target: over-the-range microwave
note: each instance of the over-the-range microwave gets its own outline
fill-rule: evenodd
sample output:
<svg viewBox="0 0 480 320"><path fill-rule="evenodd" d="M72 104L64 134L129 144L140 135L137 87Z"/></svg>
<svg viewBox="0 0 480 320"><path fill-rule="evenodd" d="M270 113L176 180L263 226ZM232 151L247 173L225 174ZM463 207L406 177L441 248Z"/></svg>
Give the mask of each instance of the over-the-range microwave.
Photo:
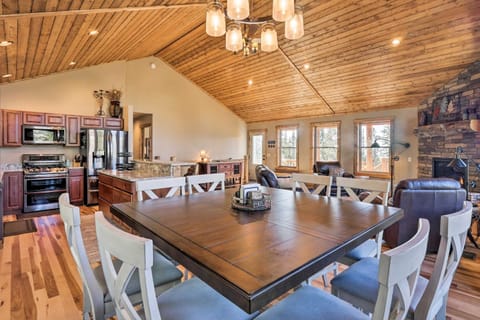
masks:
<svg viewBox="0 0 480 320"><path fill-rule="evenodd" d="M63 127L39 126L23 125L22 144L43 144L45 145L50 144L65 144L65 128Z"/></svg>

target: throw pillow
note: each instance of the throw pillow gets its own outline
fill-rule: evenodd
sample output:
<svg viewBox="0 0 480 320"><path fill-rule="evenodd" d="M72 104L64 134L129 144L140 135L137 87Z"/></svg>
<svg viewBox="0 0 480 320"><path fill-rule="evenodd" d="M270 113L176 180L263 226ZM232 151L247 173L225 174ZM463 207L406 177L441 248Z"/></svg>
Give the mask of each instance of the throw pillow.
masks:
<svg viewBox="0 0 480 320"><path fill-rule="evenodd" d="M344 169L340 167L335 167L337 168L330 168L329 171L329 176L343 176L343 175L345 171Z"/></svg>

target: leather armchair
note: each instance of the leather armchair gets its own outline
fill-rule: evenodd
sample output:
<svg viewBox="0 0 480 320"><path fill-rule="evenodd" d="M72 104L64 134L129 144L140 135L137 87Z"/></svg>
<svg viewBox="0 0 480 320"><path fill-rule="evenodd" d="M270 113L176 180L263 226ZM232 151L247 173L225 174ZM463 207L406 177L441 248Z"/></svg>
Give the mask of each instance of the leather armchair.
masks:
<svg viewBox="0 0 480 320"><path fill-rule="evenodd" d="M279 178L268 166L261 164L262 165L257 165L256 169L255 167L256 177L257 183L258 183L263 186L274 188L291 188L291 185L290 178L280 178L283 180L289 180L287 181L279 182Z"/></svg>
<svg viewBox="0 0 480 320"><path fill-rule="evenodd" d="M403 243L412 237L415 233L417 229L418 219L423 218L428 219L430 223L430 231L427 252L437 252L440 241L440 216L461 210L466 198L466 190L462 188L459 182L453 179L447 178L420 178L418 179L409 179L403 180L398 184L393 197L393 206L404 209L404 218L384 231L384 239L391 248L395 247Z"/></svg>
<svg viewBox="0 0 480 320"><path fill-rule="evenodd" d="M338 161L316 161L313 166L313 172L318 174L325 175L330 175L330 170L336 169L338 168L342 168L340 162ZM336 196L337 192L336 182L334 176L333 182L331 188L331 194L332 196ZM343 172L342 177L354 178L354 175L348 172ZM345 192L347 191L342 190L342 196L347 196L349 195Z"/></svg>

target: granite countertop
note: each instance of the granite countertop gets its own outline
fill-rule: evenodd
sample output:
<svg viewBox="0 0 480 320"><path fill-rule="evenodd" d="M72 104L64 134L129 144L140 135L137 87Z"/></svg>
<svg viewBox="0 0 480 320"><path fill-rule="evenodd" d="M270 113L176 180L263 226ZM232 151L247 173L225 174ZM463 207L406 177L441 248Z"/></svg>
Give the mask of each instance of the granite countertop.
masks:
<svg viewBox="0 0 480 320"><path fill-rule="evenodd" d="M157 164L161 165L176 166L181 166L196 165L196 162L194 161L154 161L138 160L134 160L135 163L139 163L156 165Z"/></svg>
<svg viewBox="0 0 480 320"><path fill-rule="evenodd" d="M153 172L150 170L126 170L122 171L118 170L98 170L98 173L104 174L110 176L124 180L132 182L157 178L169 178L173 176L162 176L157 173Z"/></svg>

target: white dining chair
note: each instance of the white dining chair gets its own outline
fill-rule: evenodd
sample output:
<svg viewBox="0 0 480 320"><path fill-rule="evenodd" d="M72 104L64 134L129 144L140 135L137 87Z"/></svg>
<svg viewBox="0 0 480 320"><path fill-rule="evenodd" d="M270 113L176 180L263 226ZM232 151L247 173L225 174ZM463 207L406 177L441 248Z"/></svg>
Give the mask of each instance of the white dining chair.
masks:
<svg viewBox="0 0 480 320"><path fill-rule="evenodd" d="M171 197L177 194L184 195L185 193L185 187L186 181L185 177L164 177L160 178L144 180L140 180L136 181L136 186L137 200L140 201L144 200L144 193L151 199L157 199L160 197L153 191L159 189L169 189L165 197L166 198Z"/></svg>
<svg viewBox="0 0 480 320"><path fill-rule="evenodd" d="M467 234L470 227L472 211L471 203L466 203L465 207L460 211L441 217L440 233L441 237L439 249L430 281L420 275L414 294L407 317L409 319L421 320L446 319L446 306L448 293L452 280L461 258ZM377 260L369 258L358 262L332 280L332 293L338 297L346 301L368 313L373 312L375 300L379 290L375 277L380 267Z"/></svg>
<svg viewBox="0 0 480 320"><path fill-rule="evenodd" d="M312 174L308 174L292 173L292 191L296 192L299 187L303 192L318 195L325 189L325 196L330 196L333 177L331 176L316 175ZM311 191L307 185L308 183L313 188Z"/></svg>
<svg viewBox="0 0 480 320"><path fill-rule="evenodd" d="M344 189L348 195L350 200L356 201L360 201L368 203L372 202L380 197L382 200L382 205L387 206L388 202L388 194L390 190L390 182L386 180L360 179L340 177L336 177L337 193L337 197L341 197L341 190ZM383 229L375 237L375 239L369 239L349 252L337 261L347 265L350 265L366 257L380 257L383 237ZM368 191L368 195L361 200L357 194L357 190Z"/></svg>
<svg viewBox="0 0 480 320"><path fill-rule="evenodd" d="M329 197L331 193L331 188L333 177L331 176L308 174L292 173L292 190L295 194L299 189L306 193L318 195L325 189L325 196ZM325 287L329 286L328 285L328 273L332 271L335 277L338 269L335 261L307 280L307 284L311 284L312 280L316 278L321 276ZM309 185L311 188L310 190Z"/></svg>
<svg viewBox="0 0 480 320"><path fill-rule="evenodd" d="M96 212L95 215L97 236L102 264L108 289L112 295L117 318L121 320L145 319L150 320L183 320L206 319L213 320L217 319L242 320L252 319L255 314L249 315L213 289L208 286L197 277L187 280L165 292L157 298L154 291L152 270L153 258L153 244L152 240L127 233L113 225L105 219L102 212ZM124 292L131 280L131 275L138 272L142 297L142 308L135 308L129 296ZM113 264L113 256L120 264L120 268L115 268Z"/></svg>
<svg viewBox="0 0 480 320"><path fill-rule="evenodd" d="M220 186L221 190L225 190L225 173L217 173L213 174L192 175L186 177L187 181L188 191L189 194L192 194L194 190L197 192L208 192L215 191L218 186Z"/></svg>
<svg viewBox="0 0 480 320"><path fill-rule="evenodd" d="M413 294L419 274L422 262L425 256L428 239L429 223L427 219L420 219L417 232L410 240L398 247L381 254L378 273L376 274L379 291L375 304L372 319L377 320L395 319L400 320L405 319ZM346 302L318 288L305 285L260 315L255 319L262 320L295 319L309 320L334 319L370 319L370 317Z"/></svg>
<svg viewBox="0 0 480 320"><path fill-rule="evenodd" d="M79 208L70 204L69 195L64 192L59 198L60 215L64 224L67 242L81 278L83 286L83 319L90 319L90 315L95 320L111 318L115 313L111 297L108 291L101 265L92 269L88 259L81 232L81 226L80 212ZM154 267L156 274L154 279L155 291L157 295L177 284L181 282L182 273L160 254L156 253L153 258L155 262ZM141 303L141 299L139 275L138 273L133 276L130 284L125 290L134 304ZM115 263L115 268L118 268L118 263Z"/></svg>

